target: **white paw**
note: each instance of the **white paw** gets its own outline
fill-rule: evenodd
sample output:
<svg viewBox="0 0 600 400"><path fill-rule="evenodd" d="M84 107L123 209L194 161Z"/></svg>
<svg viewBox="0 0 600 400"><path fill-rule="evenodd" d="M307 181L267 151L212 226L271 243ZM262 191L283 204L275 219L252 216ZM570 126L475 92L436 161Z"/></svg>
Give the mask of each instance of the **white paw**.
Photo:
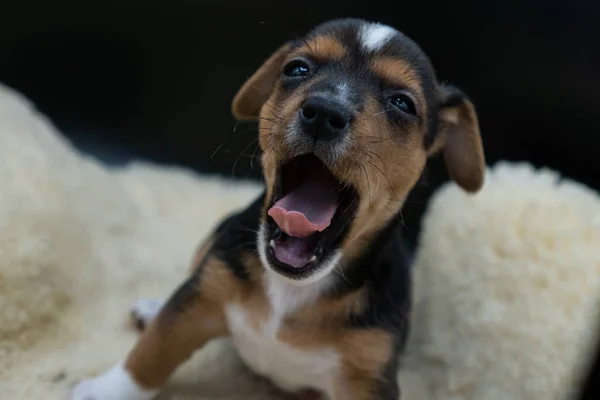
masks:
<svg viewBox="0 0 600 400"><path fill-rule="evenodd" d="M73 389L69 398L71 400L150 400L157 394L158 390L145 390L135 383L127 371L123 368L123 364L119 363L106 373L98 377L79 382Z"/></svg>
<svg viewBox="0 0 600 400"><path fill-rule="evenodd" d="M71 393L70 400L104 400L115 399L114 396L107 394L103 384L101 378L94 378L81 381L74 387Z"/></svg>
<svg viewBox="0 0 600 400"><path fill-rule="evenodd" d="M164 300L152 299L138 299L134 304L131 310L131 315L137 328L142 330L154 319L161 309L164 304Z"/></svg>

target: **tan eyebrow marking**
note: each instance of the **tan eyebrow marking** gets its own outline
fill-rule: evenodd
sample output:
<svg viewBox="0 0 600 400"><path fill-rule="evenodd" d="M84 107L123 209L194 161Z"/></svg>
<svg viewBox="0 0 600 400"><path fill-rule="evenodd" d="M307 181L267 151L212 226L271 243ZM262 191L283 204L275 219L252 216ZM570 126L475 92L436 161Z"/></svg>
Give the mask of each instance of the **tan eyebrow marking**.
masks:
<svg viewBox="0 0 600 400"><path fill-rule="evenodd" d="M318 36L309 39L296 51L298 53L307 55L319 61L333 61L342 59L348 55L347 50L343 44L334 37L328 35L326 36Z"/></svg>
<svg viewBox="0 0 600 400"><path fill-rule="evenodd" d="M418 75L412 65L405 60L391 57L376 57L371 64L373 71L382 79L387 83L398 88L405 88L419 98L415 99L422 104L423 102L423 95Z"/></svg>

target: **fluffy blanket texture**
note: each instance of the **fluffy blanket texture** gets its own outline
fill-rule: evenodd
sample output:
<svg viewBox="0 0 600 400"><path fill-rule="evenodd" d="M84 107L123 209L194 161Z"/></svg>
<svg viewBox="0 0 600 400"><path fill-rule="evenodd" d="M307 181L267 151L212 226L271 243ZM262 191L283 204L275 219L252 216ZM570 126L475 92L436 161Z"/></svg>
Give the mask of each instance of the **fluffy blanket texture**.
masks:
<svg viewBox="0 0 600 400"><path fill-rule="evenodd" d="M127 320L128 308L138 296L166 297L184 277L194 249L221 217L246 203L261 190L255 184L202 177L185 170L136 163L122 169L110 169L76 151L25 98L0 85L0 381L0 399L23 400L63 400L74 381L103 371L124 355L137 337ZM486 186L477 196L467 196L451 183L437 192L428 210L415 270L415 305L412 334L400 376L405 399L449 400L472 399L485 400L566 399L577 389L596 334L600 293L600 196L575 182L563 181L552 171L536 170L525 164L501 164L488 171ZM215 340L179 370L161 399L253 400L286 398L246 370L226 339Z"/></svg>

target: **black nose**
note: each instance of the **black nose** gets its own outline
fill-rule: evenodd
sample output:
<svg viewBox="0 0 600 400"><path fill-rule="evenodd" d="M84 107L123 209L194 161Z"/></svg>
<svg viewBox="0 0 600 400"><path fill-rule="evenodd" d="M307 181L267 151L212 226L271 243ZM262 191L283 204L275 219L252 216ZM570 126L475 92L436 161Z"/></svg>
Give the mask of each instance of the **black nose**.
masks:
<svg viewBox="0 0 600 400"><path fill-rule="evenodd" d="M334 139L342 136L347 132L352 118L352 113L349 108L337 101L321 97L312 97L305 101L300 111L299 117L305 133L311 136L316 140L321 140L325 141Z"/></svg>

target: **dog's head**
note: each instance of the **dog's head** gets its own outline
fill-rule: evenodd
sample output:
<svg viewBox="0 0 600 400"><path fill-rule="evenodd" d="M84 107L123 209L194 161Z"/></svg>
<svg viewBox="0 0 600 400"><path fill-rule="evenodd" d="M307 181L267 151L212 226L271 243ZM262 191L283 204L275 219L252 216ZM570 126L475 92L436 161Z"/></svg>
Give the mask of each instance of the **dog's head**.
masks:
<svg viewBox="0 0 600 400"><path fill-rule="evenodd" d="M357 256L372 236L397 215L406 197L421 175L428 156L442 151L451 178L469 193L479 190L484 180L484 157L476 112L468 98L456 88L439 84L429 60L416 43L391 27L355 19L333 20L319 26L302 39L286 43L271 56L242 87L235 97L232 106L234 116L239 119L259 118L259 136L267 195L259 235L259 254L267 267L296 282L311 282L322 278L343 262Z"/></svg>

